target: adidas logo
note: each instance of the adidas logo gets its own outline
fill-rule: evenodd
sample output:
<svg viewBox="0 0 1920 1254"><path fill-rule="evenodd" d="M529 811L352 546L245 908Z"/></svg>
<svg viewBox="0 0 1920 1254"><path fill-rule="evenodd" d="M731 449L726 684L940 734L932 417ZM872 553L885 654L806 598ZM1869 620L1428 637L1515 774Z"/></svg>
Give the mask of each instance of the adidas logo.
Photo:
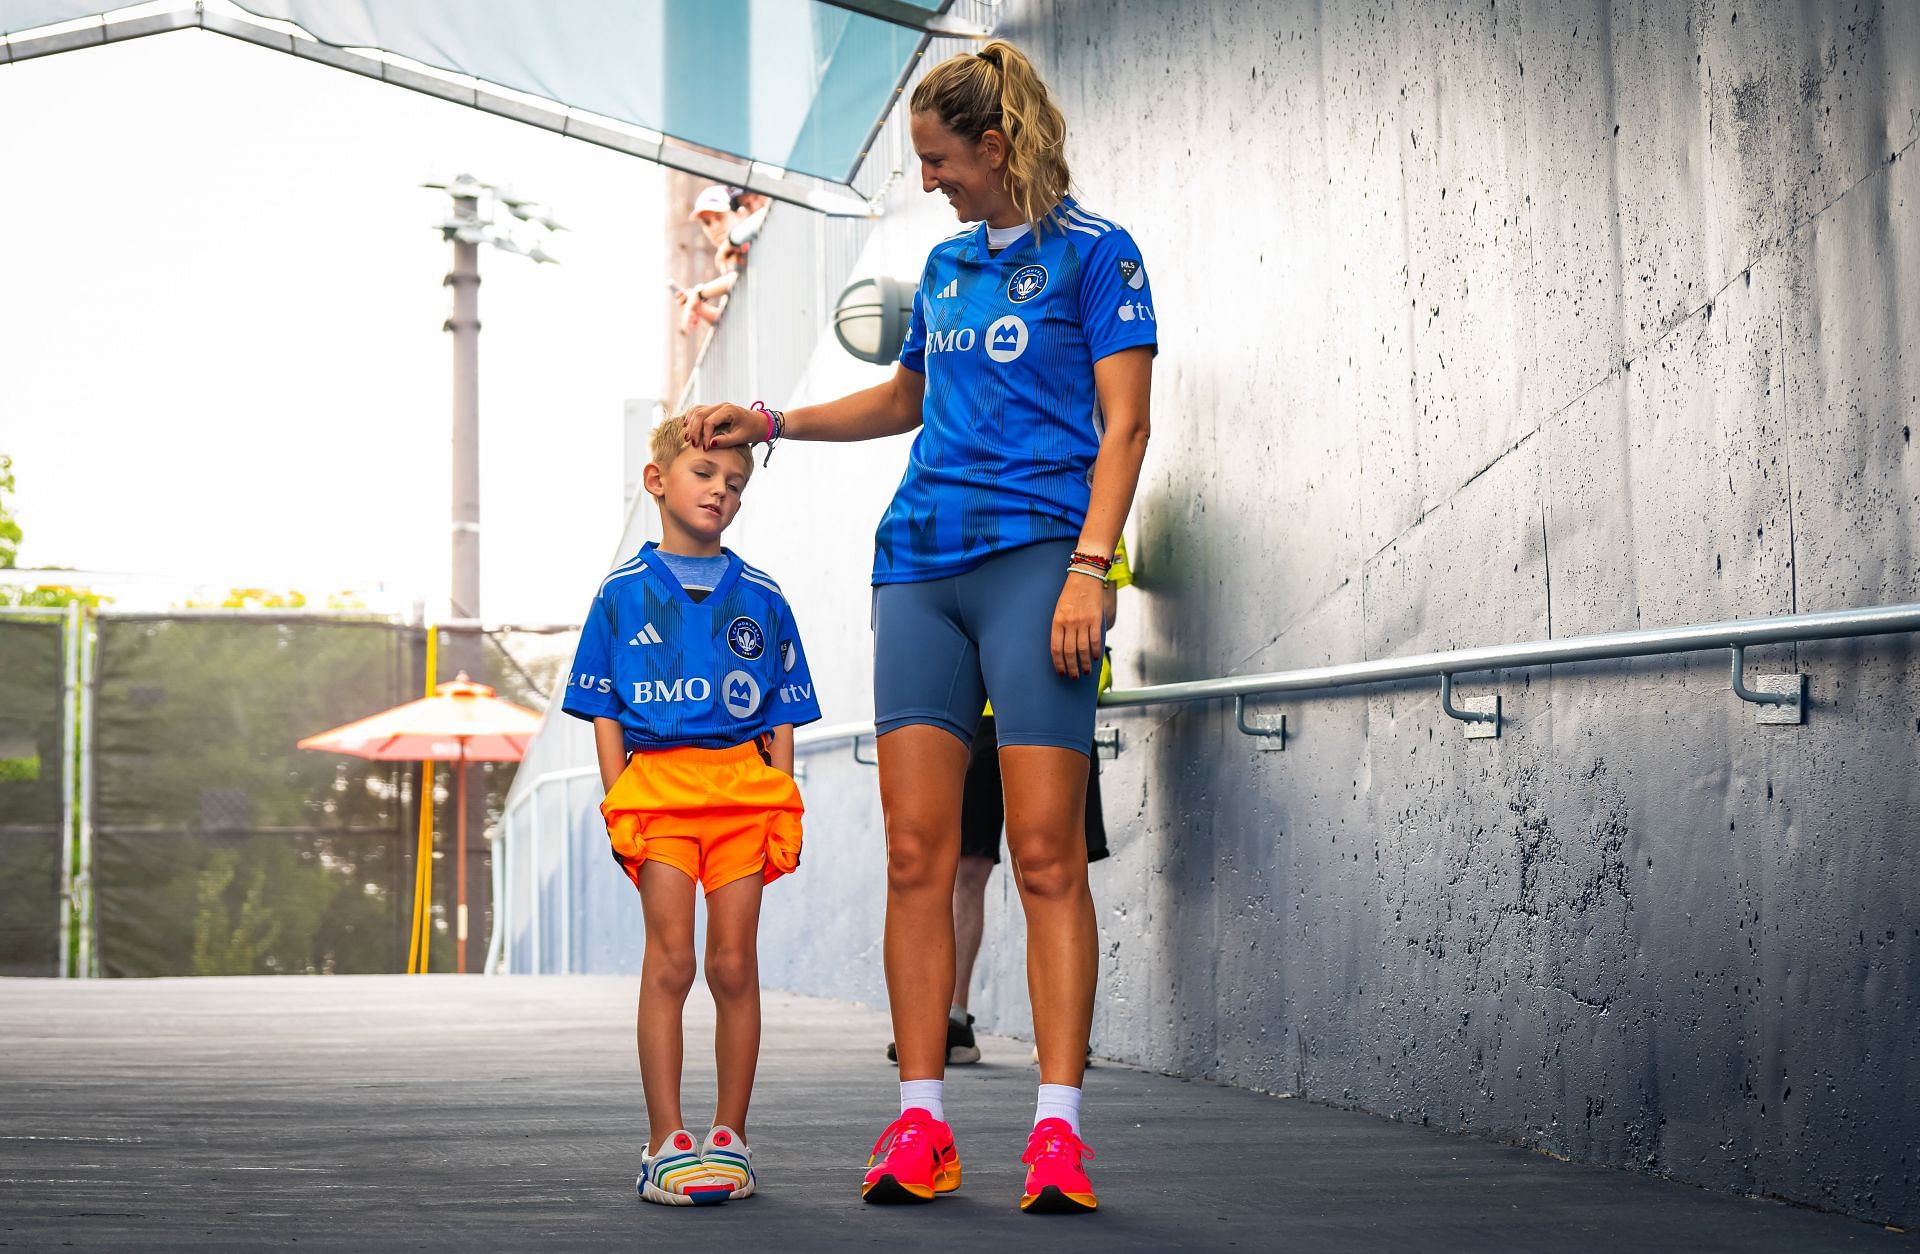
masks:
<svg viewBox="0 0 1920 1254"><path fill-rule="evenodd" d="M658 644L663 643L663 639L650 621L628 643L633 646Z"/></svg>
<svg viewBox="0 0 1920 1254"><path fill-rule="evenodd" d="M957 297L958 293L958 284L957 277L952 280L936 294L936 298L943 299Z"/></svg>

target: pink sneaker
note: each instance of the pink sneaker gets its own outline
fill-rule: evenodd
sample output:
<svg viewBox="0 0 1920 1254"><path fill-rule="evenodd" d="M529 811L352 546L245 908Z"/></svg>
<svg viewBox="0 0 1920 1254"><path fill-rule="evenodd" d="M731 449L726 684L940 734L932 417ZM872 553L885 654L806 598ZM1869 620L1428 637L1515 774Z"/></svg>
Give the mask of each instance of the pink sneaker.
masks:
<svg viewBox="0 0 1920 1254"><path fill-rule="evenodd" d="M1065 1119L1048 1118L1034 1127L1021 1160L1028 1165L1025 1189L1019 1203L1021 1210L1033 1213L1078 1213L1095 1211L1098 1205L1091 1183L1081 1164L1082 1160L1094 1158L1094 1151L1083 1142Z"/></svg>
<svg viewBox="0 0 1920 1254"><path fill-rule="evenodd" d="M883 1131L873 1148L861 1189L862 1199L874 1203L924 1202L933 1200L935 1194L955 1191L961 1184L961 1167L952 1131L947 1123L933 1119L927 1109L913 1108L903 1113Z"/></svg>

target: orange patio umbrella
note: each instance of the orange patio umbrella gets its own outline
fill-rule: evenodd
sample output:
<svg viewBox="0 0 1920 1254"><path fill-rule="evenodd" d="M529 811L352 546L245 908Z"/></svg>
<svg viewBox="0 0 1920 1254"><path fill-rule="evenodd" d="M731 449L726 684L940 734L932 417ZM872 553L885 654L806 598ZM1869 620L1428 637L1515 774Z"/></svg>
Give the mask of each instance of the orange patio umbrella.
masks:
<svg viewBox="0 0 1920 1254"><path fill-rule="evenodd" d="M332 751L379 761L452 761L457 763L457 800L457 971L466 971L467 907L466 882L466 764L471 761L519 761L543 720L537 712L497 698L494 688L470 681L464 671L453 681L437 685L432 695L299 741L298 748ZM430 875L429 857L423 856L419 874ZM422 913L426 908L417 885L416 901ZM422 946L419 967L426 969Z"/></svg>

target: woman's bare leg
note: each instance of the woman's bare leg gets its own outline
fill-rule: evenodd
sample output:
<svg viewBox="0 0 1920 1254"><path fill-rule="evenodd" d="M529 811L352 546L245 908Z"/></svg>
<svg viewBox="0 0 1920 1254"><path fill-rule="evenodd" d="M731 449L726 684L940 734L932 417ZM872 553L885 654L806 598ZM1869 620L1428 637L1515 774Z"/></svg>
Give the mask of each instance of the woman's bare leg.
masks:
<svg viewBox="0 0 1920 1254"><path fill-rule="evenodd" d="M901 1080L943 1079L946 1053L946 1025L955 976L953 897L960 836L959 817L969 744L946 730L926 725L908 725L880 736L877 742L881 796L887 838L888 884L884 950L886 975Z"/></svg>
<svg viewBox="0 0 1920 1254"><path fill-rule="evenodd" d="M1027 921L1028 979L1042 1083L1080 1087L1083 1078L1098 967L1098 925L1088 883L1084 823L1089 758L1078 751L1048 746L1012 745L1000 748L1006 805L1006 839Z"/></svg>

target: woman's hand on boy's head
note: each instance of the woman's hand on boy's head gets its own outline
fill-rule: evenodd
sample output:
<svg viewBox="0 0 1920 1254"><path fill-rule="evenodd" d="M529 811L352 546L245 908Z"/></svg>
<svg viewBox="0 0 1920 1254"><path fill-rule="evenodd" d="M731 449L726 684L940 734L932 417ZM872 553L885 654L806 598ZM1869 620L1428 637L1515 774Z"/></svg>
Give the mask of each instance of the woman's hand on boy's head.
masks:
<svg viewBox="0 0 1920 1254"><path fill-rule="evenodd" d="M766 437L766 418L732 403L693 406L683 417L683 428L688 444L693 448L705 449L748 446Z"/></svg>

